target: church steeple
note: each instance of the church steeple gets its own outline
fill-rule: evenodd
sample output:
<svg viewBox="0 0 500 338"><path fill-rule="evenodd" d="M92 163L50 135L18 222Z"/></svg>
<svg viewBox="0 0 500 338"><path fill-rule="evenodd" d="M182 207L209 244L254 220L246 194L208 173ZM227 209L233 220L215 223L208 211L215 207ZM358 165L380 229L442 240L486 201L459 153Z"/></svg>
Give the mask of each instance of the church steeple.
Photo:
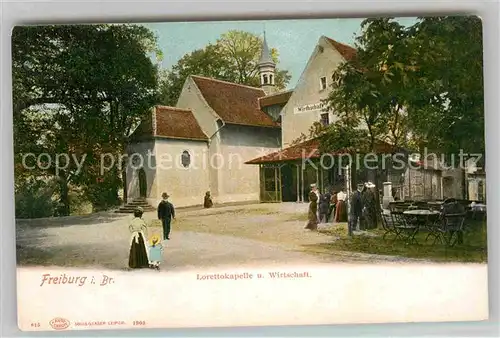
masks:
<svg viewBox="0 0 500 338"><path fill-rule="evenodd" d="M265 32L264 30L264 36L261 55L258 65L260 81L261 86L264 91L267 95L272 94L275 90L275 69L276 65L272 59L272 56L268 47Z"/></svg>

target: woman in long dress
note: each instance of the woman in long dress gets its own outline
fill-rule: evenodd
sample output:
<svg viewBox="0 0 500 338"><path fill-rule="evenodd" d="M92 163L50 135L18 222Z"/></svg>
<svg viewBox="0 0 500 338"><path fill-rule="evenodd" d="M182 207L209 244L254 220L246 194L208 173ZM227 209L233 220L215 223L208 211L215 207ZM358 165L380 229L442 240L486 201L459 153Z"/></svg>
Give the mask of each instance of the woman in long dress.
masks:
<svg viewBox="0 0 500 338"><path fill-rule="evenodd" d="M129 267L133 269L142 268L149 268L149 262L148 255L146 247L147 227L145 221L142 219L143 211L141 207L138 207L134 212L134 218L129 225L129 229L131 233L130 247L129 260Z"/></svg>
<svg viewBox="0 0 500 338"><path fill-rule="evenodd" d="M318 226L318 195L313 191L312 190L309 194L309 199L310 201L308 213L308 222L305 227L305 229L314 230L316 230Z"/></svg>
<svg viewBox="0 0 500 338"><path fill-rule="evenodd" d="M336 223L341 222L347 222L347 211L345 201L346 195L342 189L337 195L337 204L335 210L335 221Z"/></svg>
<svg viewBox="0 0 500 338"><path fill-rule="evenodd" d="M330 202L330 208L328 218L328 222L331 223L335 221L336 210L336 206L338 201L337 196L337 192L335 191L333 191Z"/></svg>

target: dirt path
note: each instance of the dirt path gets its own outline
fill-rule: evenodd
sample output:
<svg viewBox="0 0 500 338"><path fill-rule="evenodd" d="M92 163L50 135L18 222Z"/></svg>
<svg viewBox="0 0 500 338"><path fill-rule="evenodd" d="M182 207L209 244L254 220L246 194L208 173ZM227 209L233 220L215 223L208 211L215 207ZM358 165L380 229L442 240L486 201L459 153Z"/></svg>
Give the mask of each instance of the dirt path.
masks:
<svg viewBox="0 0 500 338"><path fill-rule="evenodd" d="M358 262L401 261L397 258L358 254L315 255L304 253L303 246L335 240L334 238L315 232L310 232L303 229L305 204L259 204L202 210L179 210L176 220L173 224L171 239L165 243L166 247L163 266L166 271L214 266L250 266L282 264L321 264L335 262ZM18 265L45 265L126 269L128 261L129 239L128 224L133 216L102 213L88 216L78 216L61 219L19 220L17 226ZM149 225L155 224L155 213L148 213L143 216ZM149 235L156 233L161 234L161 227L150 226Z"/></svg>

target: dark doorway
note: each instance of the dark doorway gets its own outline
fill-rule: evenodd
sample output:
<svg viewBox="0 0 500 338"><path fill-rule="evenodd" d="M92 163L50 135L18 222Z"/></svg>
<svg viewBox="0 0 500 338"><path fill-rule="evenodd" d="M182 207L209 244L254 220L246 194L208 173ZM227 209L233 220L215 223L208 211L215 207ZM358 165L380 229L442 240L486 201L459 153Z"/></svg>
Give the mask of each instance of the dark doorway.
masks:
<svg viewBox="0 0 500 338"><path fill-rule="evenodd" d="M294 172L294 166L290 165L291 164L286 164L281 167L281 173L282 195L282 202L295 202L297 199L296 184Z"/></svg>
<svg viewBox="0 0 500 338"><path fill-rule="evenodd" d="M142 168L138 170L139 188L140 197L144 197L143 198L147 197L147 183L146 174L143 168Z"/></svg>

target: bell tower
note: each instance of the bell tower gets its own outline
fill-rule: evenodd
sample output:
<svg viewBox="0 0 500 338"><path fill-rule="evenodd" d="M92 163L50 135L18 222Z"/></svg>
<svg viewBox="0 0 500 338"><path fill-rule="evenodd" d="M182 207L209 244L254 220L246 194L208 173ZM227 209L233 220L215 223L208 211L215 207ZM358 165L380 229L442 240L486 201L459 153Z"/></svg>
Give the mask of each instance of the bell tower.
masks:
<svg viewBox="0 0 500 338"><path fill-rule="evenodd" d="M265 32L264 30L264 36L261 56L258 65L259 74L261 87L267 95L269 95L275 92L275 71L276 65L273 60L267 44Z"/></svg>

